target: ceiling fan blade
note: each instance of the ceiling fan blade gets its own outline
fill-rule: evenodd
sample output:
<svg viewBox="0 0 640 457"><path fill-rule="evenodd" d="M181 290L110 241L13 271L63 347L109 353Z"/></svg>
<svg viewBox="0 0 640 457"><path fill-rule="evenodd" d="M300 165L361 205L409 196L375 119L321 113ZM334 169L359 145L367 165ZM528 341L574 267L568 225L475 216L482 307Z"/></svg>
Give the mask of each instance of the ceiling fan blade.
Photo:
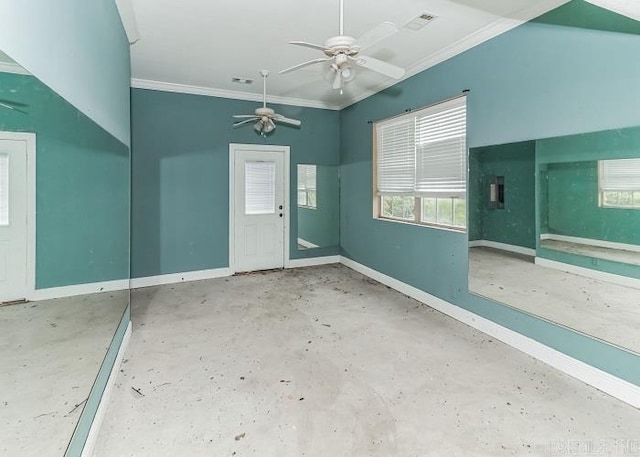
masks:
<svg viewBox="0 0 640 457"><path fill-rule="evenodd" d="M364 50L385 39L395 34L399 30L396 25L390 22L383 22L377 26L361 35L356 41L357 44L360 48L360 50Z"/></svg>
<svg viewBox="0 0 640 457"><path fill-rule="evenodd" d="M250 119L245 119L247 120L237 122L233 124L234 129L236 127L238 127L252 122L256 119L254 118L252 118Z"/></svg>
<svg viewBox="0 0 640 457"><path fill-rule="evenodd" d="M274 121L292 125L296 126L300 126L301 125L301 121L299 120L288 118L284 116L278 114L274 114L273 119Z"/></svg>
<svg viewBox="0 0 640 457"><path fill-rule="evenodd" d="M332 57L328 57L326 58L319 58L302 63L288 68L280 71L279 73L282 74L297 70L314 64L323 62L328 61L333 59Z"/></svg>
<svg viewBox="0 0 640 457"><path fill-rule="evenodd" d="M25 103L17 102L11 100L5 99L0 99L0 103L1 102L4 104L21 107L28 107L29 105Z"/></svg>
<svg viewBox="0 0 640 457"><path fill-rule="evenodd" d="M9 109L19 112L23 114L28 114L27 112L21 109L9 105L2 102L0 102L0 106Z"/></svg>
<svg viewBox="0 0 640 457"><path fill-rule="evenodd" d="M299 46L323 51L327 50L326 46L300 41L290 41L289 44L291 44Z"/></svg>
<svg viewBox="0 0 640 457"><path fill-rule="evenodd" d="M260 117L254 114L250 115L233 115L233 118L240 119L247 118L256 119Z"/></svg>
<svg viewBox="0 0 640 457"><path fill-rule="evenodd" d="M385 75L395 79L399 79L403 77L406 71L402 68L377 59L369 56L359 55L356 57L351 59L358 65L371 70Z"/></svg>
<svg viewBox="0 0 640 457"><path fill-rule="evenodd" d="M334 78L332 85L332 88L337 90L342 88L342 81L341 72L336 70Z"/></svg>

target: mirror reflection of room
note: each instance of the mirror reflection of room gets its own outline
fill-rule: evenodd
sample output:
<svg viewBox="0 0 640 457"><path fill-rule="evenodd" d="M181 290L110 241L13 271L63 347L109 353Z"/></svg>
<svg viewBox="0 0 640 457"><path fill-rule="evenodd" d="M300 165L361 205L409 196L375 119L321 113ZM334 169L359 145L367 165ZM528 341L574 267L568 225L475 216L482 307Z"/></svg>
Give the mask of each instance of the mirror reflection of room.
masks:
<svg viewBox="0 0 640 457"><path fill-rule="evenodd" d="M636 146L640 128L632 127L470 149L469 156L470 223L469 228L469 288L473 292L635 351L640 351L638 296L640 292L640 214L640 150Z"/></svg>
<svg viewBox="0 0 640 457"><path fill-rule="evenodd" d="M297 164L297 199L298 231L297 244L298 250L304 250L325 247L338 246L339 242L339 175L337 166L326 166L314 164Z"/></svg>
<svg viewBox="0 0 640 457"><path fill-rule="evenodd" d="M94 383L128 305L128 273L129 149L6 55L0 52L0 357L2 364L0 375L0 402L2 406L2 441L0 454L10 456L24 455L61 456L68 450L82 445L89 428L78 425L81 420L92 420L96 406L84 409L91 398L101 395L101 383Z"/></svg>

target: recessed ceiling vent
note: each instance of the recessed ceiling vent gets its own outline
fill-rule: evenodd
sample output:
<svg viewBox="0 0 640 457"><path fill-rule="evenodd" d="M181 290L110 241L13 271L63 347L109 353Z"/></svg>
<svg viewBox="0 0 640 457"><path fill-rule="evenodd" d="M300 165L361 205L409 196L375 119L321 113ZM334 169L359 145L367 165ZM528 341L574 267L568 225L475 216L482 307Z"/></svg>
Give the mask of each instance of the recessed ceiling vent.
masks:
<svg viewBox="0 0 640 457"><path fill-rule="evenodd" d="M418 16L414 18L405 25L404 28L412 30L417 31L421 29L426 25L437 18L437 17L431 14L427 13L423 13Z"/></svg>
<svg viewBox="0 0 640 457"><path fill-rule="evenodd" d="M253 80L249 78L239 77L233 77L232 80L232 82L240 84L252 84L253 82Z"/></svg>

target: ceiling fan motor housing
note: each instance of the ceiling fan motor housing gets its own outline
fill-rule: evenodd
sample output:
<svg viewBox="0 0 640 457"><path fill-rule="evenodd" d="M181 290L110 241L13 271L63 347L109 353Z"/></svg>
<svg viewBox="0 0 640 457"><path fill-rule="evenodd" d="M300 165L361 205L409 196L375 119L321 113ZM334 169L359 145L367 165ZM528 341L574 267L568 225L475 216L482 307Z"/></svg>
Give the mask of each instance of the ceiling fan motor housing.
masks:
<svg viewBox="0 0 640 457"><path fill-rule="evenodd" d="M266 107L260 107L255 110L255 115L261 117L266 117L270 118L274 116L275 112L273 109Z"/></svg>
<svg viewBox="0 0 640 457"><path fill-rule="evenodd" d="M351 56L357 55L360 50L359 46L355 45L356 41L354 37L343 35L330 37L325 43L325 48L324 53L329 57L337 56L341 54Z"/></svg>

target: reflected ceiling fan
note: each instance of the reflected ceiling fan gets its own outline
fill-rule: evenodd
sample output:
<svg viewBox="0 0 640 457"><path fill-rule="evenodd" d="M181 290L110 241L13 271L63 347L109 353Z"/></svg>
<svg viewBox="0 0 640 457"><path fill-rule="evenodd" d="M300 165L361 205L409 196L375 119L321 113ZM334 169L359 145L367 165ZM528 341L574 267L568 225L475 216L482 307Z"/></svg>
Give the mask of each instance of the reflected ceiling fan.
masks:
<svg viewBox="0 0 640 457"><path fill-rule="evenodd" d="M342 90L343 84L351 81L356 77L355 66L362 67L382 74L395 79L401 79L406 71L402 68L360 53L360 52L389 37L398 32L397 26L390 22L385 22L366 32L357 39L344 34L344 0L340 0L339 35L329 38L324 45L319 45L301 41L291 41L290 44L314 49L322 51L326 57L321 57L284 69L280 73L286 73L318 63L332 61L330 69L334 74L332 78L332 88Z"/></svg>
<svg viewBox="0 0 640 457"><path fill-rule="evenodd" d="M28 114L27 112L20 108L26 107L30 106L24 103L15 102L10 100L4 99L0 99L0 108L3 108L13 110L19 112L23 114Z"/></svg>
<svg viewBox="0 0 640 457"><path fill-rule="evenodd" d="M263 136L272 132L276 127L276 122L296 126L301 126L301 121L289 118L276 113L273 109L266 107L266 79L270 73L266 70L261 70L260 73L263 79L263 106L256 109L253 115L234 115L234 119L245 119L233 124L234 128L256 121L254 125L254 129Z"/></svg>

